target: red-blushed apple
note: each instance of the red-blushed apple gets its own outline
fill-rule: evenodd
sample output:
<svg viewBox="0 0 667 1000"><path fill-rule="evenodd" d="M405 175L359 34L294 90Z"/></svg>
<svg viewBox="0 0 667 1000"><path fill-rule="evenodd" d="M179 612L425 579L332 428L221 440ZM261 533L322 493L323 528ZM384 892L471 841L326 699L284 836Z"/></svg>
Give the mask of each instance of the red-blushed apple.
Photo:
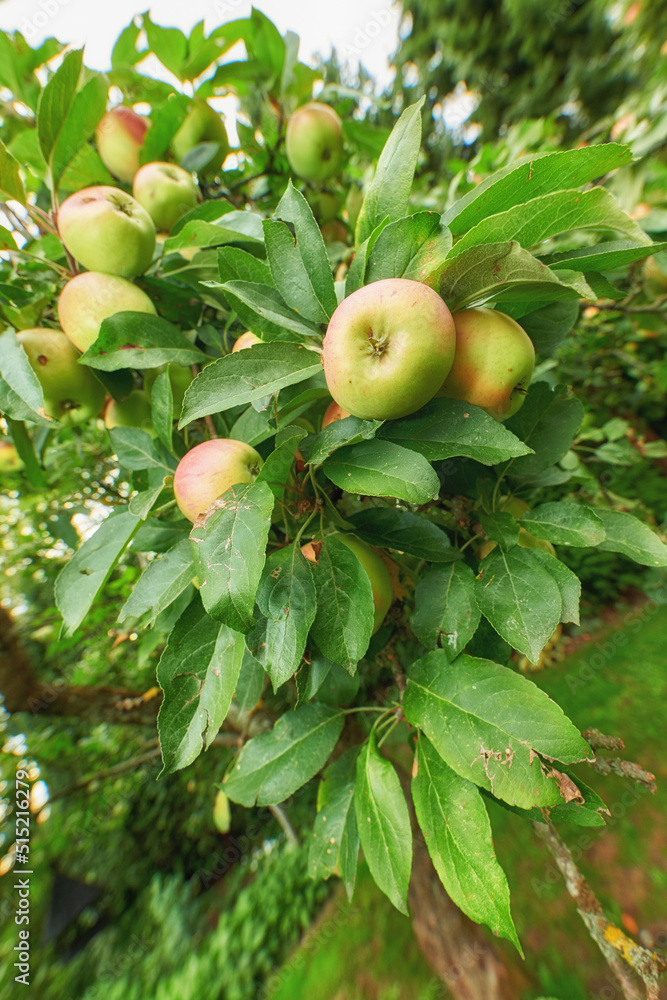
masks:
<svg viewBox="0 0 667 1000"><path fill-rule="evenodd" d="M151 217L157 230L169 232L179 219L198 204L201 199L199 189L193 178L191 173L174 164L163 162L151 162L141 167L135 175L133 183L133 196Z"/></svg>
<svg viewBox="0 0 667 1000"><path fill-rule="evenodd" d="M291 169L296 175L313 184L321 183L338 171L343 157L343 137L341 120L335 111L327 105L319 102L311 102L297 109L289 119L286 131L286 152Z"/></svg>
<svg viewBox="0 0 667 1000"><path fill-rule="evenodd" d="M150 403L146 394L143 390L135 389L122 401L118 401L110 397L107 401L103 414L105 427L111 429L118 427L130 427L139 428L146 431L152 436L157 436L152 421Z"/></svg>
<svg viewBox="0 0 667 1000"><path fill-rule="evenodd" d="M324 339L322 356L327 386L334 400L351 415L366 419L392 419L415 412L434 396L449 373L455 351L455 330L452 315L442 299L436 292L420 282L406 279L384 279L361 288L345 299L334 312Z"/></svg>
<svg viewBox="0 0 667 1000"><path fill-rule="evenodd" d="M210 505L233 485L253 482L263 465L263 460L254 448L243 442L230 439L212 439L195 446L179 462L174 475L174 492L177 504L184 516L193 522L208 509Z"/></svg>
<svg viewBox="0 0 667 1000"><path fill-rule="evenodd" d="M193 148L204 143L213 143L214 147L206 160L197 166L197 172L204 175L217 172L222 166L230 150L229 142L223 119L205 100L198 99L194 101L191 109L171 141L171 149L179 164Z"/></svg>
<svg viewBox="0 0 667 1000"><path fill-rule="evenodd" d="M327 408L324 414L322 422L322 430L331 423L345 418L350 416L351 414L334 401Z"/></svg>
<svg viewBox="0 0 667 1000"><path fill-rule="evenodd" d="M374 602L374 620L373 635L378 631L393 601L394 596L392 582L387 566L376 550L352 534L336 533L327 537L334 537L345 545L357 556L368 576L371 584ZM301 550L307 560L316 563L319 558L319 547L310 542L302 546Z"/></svg>
<svg viewBox="0 0 667 1000"><path fill-rule="evenodd" d="M63 330L77 349L84 353L97 338L103 320L121 311L134 311L155 314L156 310L150 298L139 288L127 280L116 275L87 271L77 275L64 286L58 301L58 316Z"/></svg>
<svg viewBox="0 0 667 1000"><path fill-rule="evenodd" d="M453 365L437 395L464 400L483 409L499 421L504 421L518 411L522 405L534 371L535 353L532 341L517 322L504 314L488 308L473 308L455 314L456 347Z"/></svg>
<svg viewBox="0 0 667 1000"><path fill-rule="evenodd" d="M104 115L96 129L96 143L100 158L111 174L127 183L131 183L139 167L139 152L144 142L146 133L150 123L146 117L137 114L131 108L124 106L114 107Z"/></svg>
<svg viewBox="0 0 667 1000"><path fill-rule="evenodd" d="M236 340L232 348L232 353L250 348L256 344L263 343L260 337L250 331L246 331Z"/></svg>
<svg viewBox="0 0 667 1000"><path fill-rule="evenodd" d="M65 200L58 211L58 229L65 247L78 263L88 270L128 277L132 277L144 272L151 262L155 245L156 234L154 225L149 215L132 196L115 187L105 186L93 186L79 191Z"/></svg>
<svg viewBox="0 0 667 1000"><path fill-rule="evenodd" d="M185 392L192 382L194 377L192 371L189 367L173 363L169 366L164 365L144 371L143 382L144 387L150 400L153 386L158 375L164 372L169 367L169 376L172 390L174 419L180 416Z"/></svg>
<svg viewBox="0 0 667 1000"><path fill-rule="evenodd" d="M103 407L105 396L104 389L88 367L78 364L80 354L61 330L42 328L33 328L21 331L17 335L17 339L26 352L28 360L40 383L44 393L46 413L65 424L79 424L95 416Z"/></svg>

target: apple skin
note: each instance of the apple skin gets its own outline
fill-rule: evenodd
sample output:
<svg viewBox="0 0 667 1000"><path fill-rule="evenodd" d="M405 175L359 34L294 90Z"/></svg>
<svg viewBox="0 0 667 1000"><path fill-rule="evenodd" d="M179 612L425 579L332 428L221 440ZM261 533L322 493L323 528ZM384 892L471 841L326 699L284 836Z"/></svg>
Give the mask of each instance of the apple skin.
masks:
<svg viewBox="0 0 667 1000"><path fill-rule="evenodd" d="M198 186L189 172L174 164L156 161L142 166L135 175L133 183L133 197L148 213L158 231L169 232L180 218L198 204L201 198Z"/></svg>
<svg viewBox="0 0 667 1000"><path fill-rule="evenodd" d="M230 150L229 141L222 117L204 100L195 100L191 109L171 141L171 148L176 160L180 163L191 149L205 142L217 143L217 147L205 163L197 170L201 175L214 173L220 169Z"/></svg>
<svg viewBox="0 0 667 1000"><path fill-rule="evenodd" d="M483 409L498 421L504 421L521 408L534 369L535 353L532 342L526 333L512 318L489 308L473 308L454 314L456 333L456 349L453 366L437 395L464 400Z"/></svg>
<svg viewBox="0 0 667 1000"><path fill-rule="evenodd" d="M236 340L232 348L232 353L233 353L250 348L256 344L263 343L260 337L250 331L246 331Z"/></svg>
<svg viewBox="0 0 667 1000"><path fill-rule="evenodd" d="M351 414L334 401L327 408L324 414L322 422L322 430L331 423L349 417Z"/></svg>
<svg viewBox="0 0 667 1000"><path fill-rule="evenodd" d="M327 105L319 102L311 102L297 109L288 121L286 132L286 153L291 169L296 175L309 182L315 184L323 182L338 171L343 157L343 137L341 120L335 111Z"/></svg>
<svg viewBox="0 0 667 1000"><path fill-rule="evenodd" d="M88 271L79 274L67 282L58 300L58 315L62 329L77 349L84 352L96 341L103 320L121 311L136 311L155 315L156 311L153 303L146 293L129 281L116 275Z"/></svg>
<svg viewBox="0 0 667 1000"><path fill-rule="evenodd" d="M326 537L334 537L343 543L356 555L370 579L375 607L373 635L377 632L385 618L394 599L394 593L390 574L386 564L374 548L353 535L336 532ZM319 553L310 542L302 546L301 550L306 559L311 562L318 562Z"/></svg>
<svg viewBox="0 0 667 1000"><path fill-rule="evenodd" d="M264 463L261 457L248 443L230 439L212 439L199 444L189 451L179 463L174 474L174 492L177 504L184 516L193 522L218 498L233 485L253 482Z"/></svg>
<svg viewBox="0 0 667 1000"><path fill-rule="evenodd" d="M155 245L156 233L152 219L133 197L117 188L109 186L94 186L80 190L65 200L58 211L58 228L64 245L77 262L88 270L126 277L132 277L144 272L151 262Z"/></svg>
<svg viewBox="0 0 667 1000"><path fill-rule="evenodd" d="M105 114L98 125L95 133L98 152L102 161L111 174L129 184L139 169L139 152L144 142L149 123L145 117L137 114L130 107L120 106L112 109Z"/></svg>
<svg viewBox="0 0 667 1000"><path fill-rule="evenodd" d="M152 421L150 403L146 394L143 390L135 389L122 401L114 400L111 396L107 401L103 414L105 427L109 430L118 427L130 427L139 428L148 432L153 437L157 436Z"/></svg>
<svg viewBox="0 0 667 1000"><path fill-rule="evenodd" d="M361 288L344 300L334 312L324 339L322 357L327 385L334 400L351 415L366 419L393 419L415 412L435 395L449 373L455 350L455 327L451 312L437 293L420 282L404 279L384 279Z"/></svg>
<svg viewBox="0 0 667 1000"><path fill-rule="evenodd" d="M99 413L104 403L105 395L104 389L88 367L78 365L80 354L61 330L41 328L33 328L21 331L17 335L17 340L25 350L30 364L38 378L44 392L46 413L68 425L82 423Z"/></svg>
<svg viewBox="0 0 667 1000"><path fill-rule="evenodd" d="M176 419L181 412L185 392L192 382L194 377L189 367L173 363L168 367L173 399L173 415ZM144 388L150 401L153 386L158 375L167 370L168 365L162 365L156 368L144 370L143 382Z"/></svg>

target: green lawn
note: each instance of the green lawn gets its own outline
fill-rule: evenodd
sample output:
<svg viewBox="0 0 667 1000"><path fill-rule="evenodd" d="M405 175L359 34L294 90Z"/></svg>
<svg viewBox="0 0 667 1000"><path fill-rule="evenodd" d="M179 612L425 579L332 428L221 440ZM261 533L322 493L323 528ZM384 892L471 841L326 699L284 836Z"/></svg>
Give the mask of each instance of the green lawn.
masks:
<svg viewBox="0 0 667 1000"><path fill-rule="evenodd" d="M657 774L659 789L655 797L626 779L601 776L587 768L579 774L601 794L612 814L606 828L590 829L561 825L561 831L611 918L620 923L623 914L655 935L667 932L667 833L666 826L667 764L662 753L667 687L667 607L650 607L621 616L622 627L582 646L562 664L535 675L536 682L554 698L581 729L593 726L608 734L621 736L627 745L624 755ZM314 930L313 935L279 973L272 1000L293 1000L306 996L311 1000L426 1000L437 995L432 977L413 940L409 920L397 913L375 887L364 869L349 913L344 913L345 896L336 896ZM593 942L589 939L549 855L535 838L531 825L492 803L490 809L498 856L509 877L515 923L527 957L522 969L533 985L520 1000L531 1000L544 994L565 1000L583 1000L608 986L606 965ZM519 961L508 943L497 943L512 962Z"/></svg>

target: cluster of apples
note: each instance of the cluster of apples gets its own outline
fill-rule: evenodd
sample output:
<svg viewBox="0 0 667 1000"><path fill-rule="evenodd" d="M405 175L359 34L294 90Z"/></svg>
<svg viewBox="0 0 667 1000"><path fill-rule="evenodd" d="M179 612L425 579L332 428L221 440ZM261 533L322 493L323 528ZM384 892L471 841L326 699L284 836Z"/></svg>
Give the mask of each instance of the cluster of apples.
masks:
<svg viewBox="0 0 667 1000"><path fill-rule="evenodd" d="M122 105L107 112L96 129L96 144L103 163L114 176L132 187L132 194L107 184L86 188L65 199L58 212L57 225L62 242L77 264L86 269L67 282L58 300L58 313L61 329L34 328L17 334L44 391L46 413L68 424L80 423L99 413L106 400L104 390L90 370L77 364L79 356L97 339L102 321L118 312L127 310L156 314L152 300L130 280L145 272L152 261L158 233L168 233L178 220L200 202L199 190L191 172L172 162L151 162L140 167L140 153L150 124L147 118ZM170 145L175 158L182 161L196 146L202 151L197 164L200 175L219 170L230 149L223 120L205 101L195 101ZM158 372L153 372L145 379L144 390L134 389L122 403L109 398L104 409L105 426L141 426L152 431L150 416L150 388ZM189 369L172 370L176 409L191 378Z"/></svg>

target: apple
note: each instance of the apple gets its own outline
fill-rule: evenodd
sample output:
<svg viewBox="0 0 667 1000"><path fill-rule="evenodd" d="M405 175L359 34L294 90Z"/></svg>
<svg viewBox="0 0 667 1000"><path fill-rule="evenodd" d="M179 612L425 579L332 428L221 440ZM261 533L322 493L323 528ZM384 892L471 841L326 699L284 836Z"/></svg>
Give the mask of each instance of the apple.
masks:
<svg viewBox="0 0 667 1000"><path fill-rule="evenodd" d="M134 177L139 168L139 152L144 142L149 123L148 119L137 114L130 107L120 106L112 109L104 115L96 129L96 143L100 158L111 174L128 183L132 183Z"/></svg>
<svg viewBox="0 0 667 1000"><path fill-rule="evenodd" d="M232 353L247 349L259 343L263 343L260 337L249 331L246 331L236 340L232 349Z"/></svg>
<svg viewBox="0 0 667 1000"><path fill-rule="evenodd" d="M169 365L162 365L156 368L144 370L143 382L144 388L150 401L153 386L158 375L169 369L169 376L172 389L174 418L178 417L181 411L185 392L192 382L194 377L189 367L173 363Z"/></svg>
<svg viewBox="0 0 667 1000"><path fill-rule="evenodd" d="M351 414L334 401L327 408L324 414L322 422L322 430L331 423L345 418L350 416Z"/></svg>
<svg viewBox="0 0 667 1000"><path fill-rule="evenodd" d="M197 172L201 174L214 173L220 169L230 150L228 137L222 117L204 100L195 100L191 109L170 143L173 154L180 163L191 150L202 143L215 143L216 147L210 154L204 163L198 166Z"/></svg>
<svg viewBox="0 0 667 1000"><path fill-rule="evenodd" d="M94 186L80 190L65 200L58 211L58 228L65 247L80 265L89 270L128 278L144 272L151 262L155 245L156 233L152 219L132 196L115 187L107 186Z"/></svg>
<svg viewBox="0 0 667 1000"><path fill-rule="evenodd" d="M343 155L343 137L341 120L335 111L326 104L315 102L311 102L297 109L289 119L286 131L286 153L292 171L298 176L311 183L321 183L338 171Z"/></svg>
<svg viewBox="0 0 667 1000"><path fill-rule="evenodd" d="M84 352L96 341L103 320L121 311L134 311L155 314L156 310L148 295L129 281L116 275L88 271L79 274L67 282L60 295L58 302L58 316L63 330L77 349Z"/></svg>
<svg viewBox="0 0 667 1000"><path fill-rule="evenodd" d="M191 173L174 164L163 162L152 162L141 167L135 175L133 183L133 195L136 200L149 214L157 230L169 232L179 219L198 204L200 200L200 193Z"/></svg>
<svg viewBox="0 0 667 1000"><path fill-rule="evenodd" d="M366 419L391 419L401 417L416 411L434 396L449 373L454 357L456 335L452 315L440 296L421 282L404 279L383 279L359 289L343 301L334 312L324 338L322 355L327 385L334 400L351 415Z"/></svg>
<svg viewBox="0 0 667 1000"><path fill-rule="evenodd" d="M18 471L23 468L23 462L18 454L15 445L9 441L5 440L0 440L0 472L6 473Z"/></svg>
<svg viewBox="0 0 667 1000"><path fill-rule="evenodd" d="M152 436L156 435L152 420L150 403L145 391L135 388L122 402L109 397L104 410L104 424L107 429L112 429L116 427L133 427L145 430Z"/></svg>
<svg viewBox="0 0 667 1000"><path fill-rule="evenodd" d="M473 308L455 314L456 348L453 365L438 395L464 400L483 409L499 421L503 421L518 411L522 405L534 370L535 353L532 341L518 323L506 315L488 308Z"/></svg>
<svg viewBox="0 0 667 1000"><path fill-rule="evenodd" d="M80 355L62 330L41 328L33 328L20 331L16 337L26 352L30 364L38 378L44 392L46 413L66 424L79 424L96 415L104 405L105 391L89 368L78 364Z"/></svg>
<svg viewBox="0 0 667 1000"><path fill-rule="evenodd" d="M334 537L343 543L356 555L370 579L375 607L373 634L378 631L393 601L394 596L391 578L387 566L376 550L352 534L335 533L329 537ZM300 549L309 562L318 562L319 552L312 543L307 543Z"/></svg>
<svg viewBox="0 0 667 1000"><path fill-rule="evenodd" d="M253 482L263 465L263 460L254 448L243 442L230 439L212 439L199 444L189 451L179 463L174 474L174 492L177 504L184 516L193 522L219 497L233 485Z"/></svg>

